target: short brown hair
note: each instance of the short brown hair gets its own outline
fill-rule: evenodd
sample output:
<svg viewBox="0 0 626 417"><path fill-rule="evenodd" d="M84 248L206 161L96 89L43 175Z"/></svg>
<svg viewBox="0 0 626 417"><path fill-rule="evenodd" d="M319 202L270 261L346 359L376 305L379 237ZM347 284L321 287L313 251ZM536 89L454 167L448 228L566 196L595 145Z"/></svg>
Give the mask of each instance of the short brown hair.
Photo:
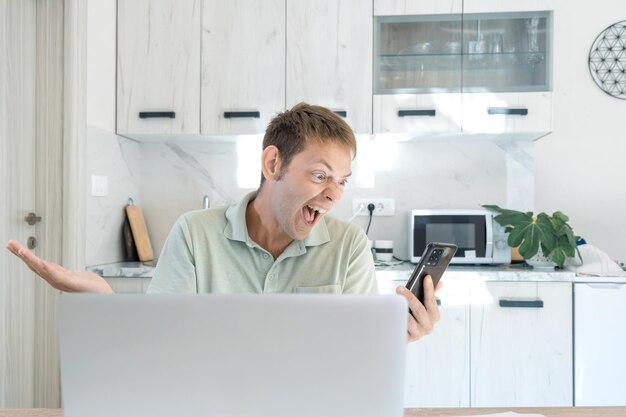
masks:
<svg viewBox="0 0 626 417"><path fill-rule="evenodd" d="M299 103L292 108L276 115L270 122L265 132L263 143L263 149L272 145L278 148L281 159L281 177L294 156L303 151L307 143L312 140L317 140L321 142L336 142L344 145L351 150L354 158L356 154L356 140L353 132L349 125L339 116L332 111L324 107L305 103ZM261 185L266 180L262 174Z"/></svg>

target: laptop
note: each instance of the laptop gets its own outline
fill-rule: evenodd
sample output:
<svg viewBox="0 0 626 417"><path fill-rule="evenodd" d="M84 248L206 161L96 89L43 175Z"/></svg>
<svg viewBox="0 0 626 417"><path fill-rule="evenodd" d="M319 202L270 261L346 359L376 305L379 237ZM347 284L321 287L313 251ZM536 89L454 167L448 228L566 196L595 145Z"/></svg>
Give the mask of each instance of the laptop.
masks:
<svg viewBox="0 0 626 417"><path fill-rule="evenodd" d="M407 304L403 297L392 295L142 295L63 294L58 303L60 358L64 417L198 417L202 416L265 417L401 417L403 413L404 370L406 343Z"/></svg>

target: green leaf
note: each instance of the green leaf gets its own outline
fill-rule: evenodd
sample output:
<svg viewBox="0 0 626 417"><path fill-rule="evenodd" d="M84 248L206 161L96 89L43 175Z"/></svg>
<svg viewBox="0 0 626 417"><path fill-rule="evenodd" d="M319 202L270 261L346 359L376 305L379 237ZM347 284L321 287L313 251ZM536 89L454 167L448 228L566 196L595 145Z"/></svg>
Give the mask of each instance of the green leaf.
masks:
<svg viewBox="0 0 626 417"><path fill-rule="evenodd" d="M511 247L518 247L520 253L526 260L536 255L540 247L545 255L562 268L566 258L575 256L578 250L576 243L577 238L568 222L570 218L560 211L556 211L550 216L545 213L538 213L535 219L532 212L523 212L501 208L496 205L483 205L481 206L498 214L493 219L499 224L505 227L505 232L510 233L507 242Z"/></svg>
<svg viewBox="0 0 626 417"><path fill-rule="evenodd" d="M548 216L544 213L540 213L537 217L536 224L536 232L539 236L537 237L548 250L548 253L555 247L556 241L555 233L553 225Z"/></svg>

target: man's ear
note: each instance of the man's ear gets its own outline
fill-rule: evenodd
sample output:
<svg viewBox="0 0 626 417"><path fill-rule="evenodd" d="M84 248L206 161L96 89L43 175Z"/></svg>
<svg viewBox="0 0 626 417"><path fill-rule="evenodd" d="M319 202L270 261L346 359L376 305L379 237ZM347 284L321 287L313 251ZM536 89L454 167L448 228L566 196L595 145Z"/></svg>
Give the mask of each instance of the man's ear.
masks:
<svg viewBox="0 0 626 417"><path fill-rule="evenodd" d="M278 180L280 173L281 164L280 155L280 151L275 145L271 145L266 147L263 151L261 160L262 164L262 172L264 177L268 180Z"/></svg>

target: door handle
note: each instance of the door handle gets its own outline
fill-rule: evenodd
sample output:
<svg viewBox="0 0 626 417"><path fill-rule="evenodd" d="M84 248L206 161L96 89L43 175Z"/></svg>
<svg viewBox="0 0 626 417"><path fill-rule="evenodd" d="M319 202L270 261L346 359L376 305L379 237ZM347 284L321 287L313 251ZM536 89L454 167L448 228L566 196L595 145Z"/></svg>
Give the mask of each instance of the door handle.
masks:
<svg viewBox="0 0 626 417"><path fill-rule="evenodd" d="M32 226L41 221L42 219L41 217L32 212L28 213L24 218L24 219L28 224Z"/></svg>
<svg viewBox="0 0 626 417"><path fill-rule="evenodd" d="M521 300L499 299L499 307L512 308L543 308L544 304L543 300Z"/></svg>
<svg viewBox="0 0 626 417"><path fill-rule="evenodd" d="M258 111L225 111L223 114L224 118L228 119L235 118L260 118L260 112Z"/></svg>
<svg viewBox="0 0 626 417"><path fill-rule="evenodd" d="M527 116L528 114L528 109L526 108L511 108L497 107L487 108L487 113L490 115L512 115Z"/></svg>
<svg viewBox="0 0 626 417"><path fill-rule="evenodd" d="M432 117L436 116L436 110L434 109L410 109L408 110L398 110L398 114L397 112L398 117L417 116L427 116Z"/></svg>
<svg viewBox="0 0 626 417"><path fill-rule="evenodd" d="M161 112L139 112L139 118L143 119L150 118L175 118L175 112L173 111L165 111Z"/></svg>

